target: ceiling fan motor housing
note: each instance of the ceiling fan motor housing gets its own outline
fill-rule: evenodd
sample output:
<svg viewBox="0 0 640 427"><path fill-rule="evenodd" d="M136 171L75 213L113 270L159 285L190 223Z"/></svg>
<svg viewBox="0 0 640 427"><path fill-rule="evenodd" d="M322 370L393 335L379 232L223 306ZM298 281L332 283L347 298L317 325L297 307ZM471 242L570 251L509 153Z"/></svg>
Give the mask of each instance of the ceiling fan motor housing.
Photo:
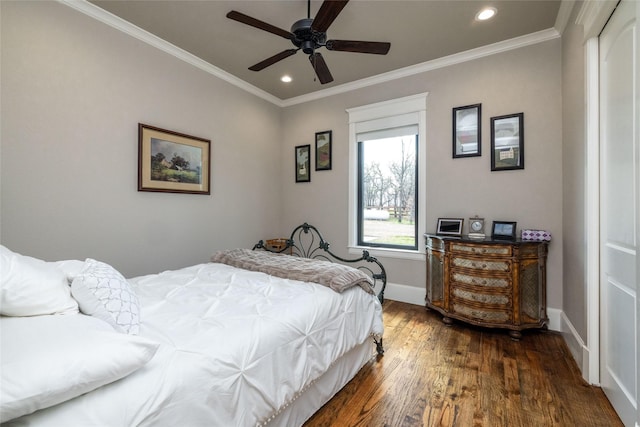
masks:
<svg viewBox="0 0 640 427"><path fill-rule="evenodd" d="M313 30L312 26L313 19L307 19L302 19L294 23L291 28L291 32L296 36L291 40L295 46L302 49L305 54L312 54L318 48L325 45L326 39L326 32L320 32Z"/></svg>

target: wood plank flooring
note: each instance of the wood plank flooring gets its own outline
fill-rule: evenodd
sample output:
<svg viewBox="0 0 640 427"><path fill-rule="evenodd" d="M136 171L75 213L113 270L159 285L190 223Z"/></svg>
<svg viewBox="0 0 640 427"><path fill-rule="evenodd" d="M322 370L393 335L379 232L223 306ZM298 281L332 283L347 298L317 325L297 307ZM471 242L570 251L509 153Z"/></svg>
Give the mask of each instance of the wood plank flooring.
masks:
<svg viewBox="0 0 640 427"><path fill-rule="evenodd" d="M424 307L387 300L384 304L385 338L385 355L377 361L372 359L347 386L305 423L305 427L330 426L402 427L407 426L508 427L571 426L623 426L600 388L589 385L583 379L561 335L550 331L525 331L520 342L512 341L506 331L477 328L457 322L450 326L445 326L436 312L426 311Z"/></svg>

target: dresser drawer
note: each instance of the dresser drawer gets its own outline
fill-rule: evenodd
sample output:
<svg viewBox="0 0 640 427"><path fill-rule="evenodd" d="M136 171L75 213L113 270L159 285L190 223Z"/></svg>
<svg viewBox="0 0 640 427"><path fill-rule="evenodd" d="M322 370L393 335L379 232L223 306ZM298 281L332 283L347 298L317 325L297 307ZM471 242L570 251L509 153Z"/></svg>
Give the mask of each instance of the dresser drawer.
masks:
<svg viewBox="0 0 640 427"><path fill-rule="evenodd" d="M502 277L485 277L465 274L461 272L455 271L451 273L451 280L454 282L463 284L489 288L497 288L505 290L509 290L511 287L510 277L506 276Z"/></svg>
<svg viewBox="0 0 640 427"><path fill-rule="evenodd" d="M451 304L451 309L452 313L459 315L471 320L484 323L503 324L507 324L511 322L511 314L509 310L505 310L475 307L456 301Z"/></svg>
<svg viewBox="0 0 640 427"><path fill-rule="evenodd" d="M478 292L460 287L456 287L451 291L452 297L456 300L463 300L459 303L471 302L469 303L480 303L486 307L490 306L494 308L500 308L506 310L510 309L512 305L511 297L507 294L499 293L493 294Z"/></svg>
<svg viewBox="0 0 640 427"><path fill-rule="evenodd" d="M459 256L454 256L451 260L454 267L459 267L483 271L488 271L507 272L511 271L511 260L489 259L491 258L481 259L467 258Z"/></svg>
<svg viewBox="0 0 640 427"><path fill-rule="evenodd" d="M510 257L512 254L512 245L486 245L461 242L457 242L452 244L451 245L451 250L454 254L456 252L460 253L482 255L488 255L501 256L499 255Z"/></svg>
<svg viewBox="0 0 640 427"><path fill-rule="evenodd" d="M443 251L444 249L444 240L442 239L429 236L425 236L426 242L426 247L437 251Z"/></svg>

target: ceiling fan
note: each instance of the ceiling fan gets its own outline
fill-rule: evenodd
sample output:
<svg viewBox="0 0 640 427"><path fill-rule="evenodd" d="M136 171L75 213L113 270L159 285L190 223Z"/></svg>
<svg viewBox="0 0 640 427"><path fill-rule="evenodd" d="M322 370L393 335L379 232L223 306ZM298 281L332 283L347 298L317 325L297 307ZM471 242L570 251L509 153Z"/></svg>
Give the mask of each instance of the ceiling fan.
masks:
<svg viewBox="0 0 640 427"><path fill-rule="evenodd" d="M291 30L287 31L239 12L231 10L226 16L231 19L242 23L271 33L290 40L297 47L285 50L250 67L249 70L259 71L294 54L301 49L305 54L309 55L309 59L321 84L332 82L333 78L324 59L317 49L324 47L329 50L383 55L387 54L390 48L390 43L384 42L341 40L327 40L326 31L349 1L347 0L325 0L314 19L310 19L310 0L308 0L308 11L307 18L298 20L292 25Z"/></svg>

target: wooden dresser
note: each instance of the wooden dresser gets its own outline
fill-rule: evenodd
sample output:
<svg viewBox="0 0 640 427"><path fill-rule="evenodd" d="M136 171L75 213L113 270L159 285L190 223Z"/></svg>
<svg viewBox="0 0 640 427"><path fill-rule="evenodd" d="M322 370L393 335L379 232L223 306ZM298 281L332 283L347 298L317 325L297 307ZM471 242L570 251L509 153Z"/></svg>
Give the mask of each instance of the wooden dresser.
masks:
<svg viewBox="0 0 640 427"><path fill-rule="evenodd" d="M456 238L425 234L427 257L426 306L443 314L445 323L451 323L455 319L479 326L509 329L509 333L513 339L519 340L523 329L545 327L548 320L546 310L546 270L547 242L514 240L473 239L466 237Z"/></svg>

